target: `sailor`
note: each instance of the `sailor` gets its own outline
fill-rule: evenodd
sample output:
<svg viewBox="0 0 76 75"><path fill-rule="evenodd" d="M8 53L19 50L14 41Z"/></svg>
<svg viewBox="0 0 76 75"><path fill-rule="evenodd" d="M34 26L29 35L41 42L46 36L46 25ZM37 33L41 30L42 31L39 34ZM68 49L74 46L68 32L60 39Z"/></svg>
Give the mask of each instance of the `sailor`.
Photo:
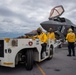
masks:
<svg viewBox="0 0 76 75"><path fill-rule="evenodd" d="M74 46L75 40L75 34L71 28L69 28L68 31L66 38L66 39L68 42L68 50L69 54L66 56L71 56L71 49L73 53L73 56L75 56L75 50Z"/></svg>
<svg viewBox="0 0 76 75"><path fill-rule="evenodd" d="M56 38L55 37L55 33L54 33L52 28L50 28L47 34L47 38L51 40L55 40Z"/></svg>
<svg viewBox="0 0 76 75"><path fill-rule="evenodd" d="M37 30L37 39L38 37L41 42L42 42L41 47L42 45L41 57L42 59L42 53L45 52L46 52L47 39L47 38L46 34L41 30L43 29L39 27Z"/></svg>

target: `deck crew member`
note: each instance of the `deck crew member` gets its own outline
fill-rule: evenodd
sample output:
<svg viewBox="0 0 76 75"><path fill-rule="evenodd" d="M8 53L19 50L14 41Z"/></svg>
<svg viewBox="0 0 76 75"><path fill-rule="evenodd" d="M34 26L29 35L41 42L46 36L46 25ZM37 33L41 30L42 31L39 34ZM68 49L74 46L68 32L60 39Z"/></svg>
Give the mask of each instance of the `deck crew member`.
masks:
<svg viewBox="0 0 76 75"><path fill-rule="evenodd" d="M46 35L42 30L43 29L39 27L37 30L37 38L40 38L38 39L42 42L41 47L42 45L41 57L42 59L42 54L45 50L46 51L47 40L47 36Z"/></svg>
<svg viewBox="0 0 76 75"><path fill-rule="evenodd" d="M75 49L74 45L75 41L75 34L71 28L69 28L66 38L66 39L68 42L68 50L69 54L66 56L71 56L71 49L73 53L73 56L75 56Z"/></svg>
<svg viewBox="0 0 76 75"><path fill-rule="evenodd" d="M55 40L56 38L55 37L55 33L54 33L52 28L50 28L47 34L47 38L51 40Z"/></svg>

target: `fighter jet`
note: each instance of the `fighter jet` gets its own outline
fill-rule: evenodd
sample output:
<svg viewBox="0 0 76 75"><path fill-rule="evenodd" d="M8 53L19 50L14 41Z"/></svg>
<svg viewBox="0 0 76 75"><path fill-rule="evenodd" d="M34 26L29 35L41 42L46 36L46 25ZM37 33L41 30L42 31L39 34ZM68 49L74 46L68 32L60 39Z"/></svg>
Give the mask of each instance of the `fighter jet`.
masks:
<svg viewBox="0 0 76 75"><path fill-rule="evenodd" d="M72 28L75 33L76 31L76 25L73 24L69 19L62 17L60 17L64 12L65 11L62 5L60 5L55 7L51 10L50 14L49 19L48 21L45 21L39 24L43 27L41 28L45 29L47 32L49 29L50 28L54 28L52 29L56 32L55 33L62 37L64 36L65 38L68 28Z"/></svg>

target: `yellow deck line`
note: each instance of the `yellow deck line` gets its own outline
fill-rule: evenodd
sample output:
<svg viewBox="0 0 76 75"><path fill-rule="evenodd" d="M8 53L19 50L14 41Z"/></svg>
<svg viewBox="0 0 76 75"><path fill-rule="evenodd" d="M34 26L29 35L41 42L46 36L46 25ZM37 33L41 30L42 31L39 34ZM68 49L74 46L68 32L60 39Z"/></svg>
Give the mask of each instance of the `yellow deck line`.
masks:
<svg viewBox="0 0 76 75"><path fill-rule="evenodd" d="M37 66L40 71L43 75L47 75L46 74L40 66L36 63Z"/></svg>

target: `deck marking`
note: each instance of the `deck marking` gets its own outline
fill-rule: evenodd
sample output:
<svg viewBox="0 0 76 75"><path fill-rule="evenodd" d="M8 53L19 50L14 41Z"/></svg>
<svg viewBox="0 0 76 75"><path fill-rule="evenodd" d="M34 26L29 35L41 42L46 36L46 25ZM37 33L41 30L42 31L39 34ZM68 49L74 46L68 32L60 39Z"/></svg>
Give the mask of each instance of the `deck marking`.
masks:
<svg viewBox="0 0 76 75"><path fill-rule="evenodd" d="M40 71L43 75L47 75L46 74L40 66L36 63L37 66Z"/></svg>

